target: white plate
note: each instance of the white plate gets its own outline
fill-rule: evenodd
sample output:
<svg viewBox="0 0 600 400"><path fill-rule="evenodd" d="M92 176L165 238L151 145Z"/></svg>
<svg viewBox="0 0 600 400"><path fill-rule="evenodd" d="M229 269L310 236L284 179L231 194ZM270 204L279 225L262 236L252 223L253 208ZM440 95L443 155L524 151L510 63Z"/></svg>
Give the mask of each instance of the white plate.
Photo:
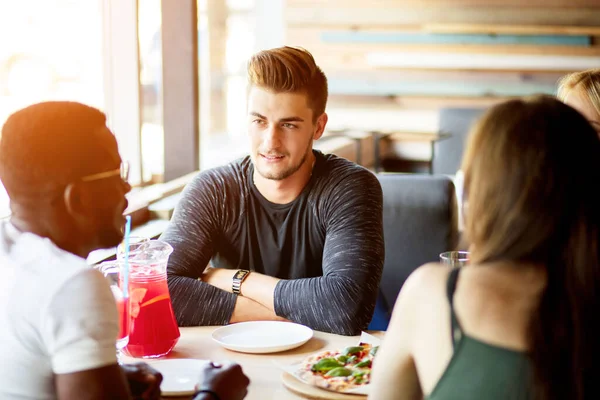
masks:
<svg viewBox="0 0 600 400"><path fill-rule="evenodd" d="M295 348L302 345L312 338L313 334L312 329L302 325L289 322L267 321L256 321L233 324L225 326L217 329L212 333L212 337L217 343L230 350L247 353L269 353L278 352Z"/></svg>
<svg viewBox="0 0 600 400"><path fill-rule="evenodd" d="M192 395L195 391L195 386L200 377L200 372L203 366L210 362L209 360L189 359L166 359L157 361L144 360L163 375L163 380L161 384L161 391L163 396L187 396Z"/></svg>

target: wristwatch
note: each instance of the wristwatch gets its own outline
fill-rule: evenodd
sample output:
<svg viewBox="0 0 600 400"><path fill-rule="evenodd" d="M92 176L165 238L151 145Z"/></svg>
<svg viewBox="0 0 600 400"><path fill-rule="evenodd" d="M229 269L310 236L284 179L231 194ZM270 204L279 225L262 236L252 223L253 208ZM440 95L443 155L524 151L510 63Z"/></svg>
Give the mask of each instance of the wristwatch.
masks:
<svg viewBox="0 0 600 400"><path fill-rule="evenodd" d="M241 285L244 280L248 275L251 272L247 270L239 269L235 274L233 278L232 287L232 292L237 295L241 294Z"/></svg>

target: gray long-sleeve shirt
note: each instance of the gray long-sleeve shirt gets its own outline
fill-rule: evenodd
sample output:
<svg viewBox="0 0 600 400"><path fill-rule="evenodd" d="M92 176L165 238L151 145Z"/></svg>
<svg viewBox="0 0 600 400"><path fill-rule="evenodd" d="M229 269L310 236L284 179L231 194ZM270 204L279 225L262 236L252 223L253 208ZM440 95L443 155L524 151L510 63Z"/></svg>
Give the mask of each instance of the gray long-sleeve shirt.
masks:
<svg viewBox="0 0 600 400"><path fill-rule="evenodd" d="M377 178L367 170L342 158L314 151L316 159L311 179L298 197L290 203L282 205L271 203L260 194L252 181L253 165L248 156L225 166L201 172L186 188L169 226L162 238L175 248L168 265L168 283L177 320L181 326L228 324L235 305L236 296L198 280L210 260L216 268L247 269L282 279L276 286L274 304L277 315L322 331L348 335L356 334L367 327L373 313L384 261L384 249L382 219L382 192Z"/></svg>

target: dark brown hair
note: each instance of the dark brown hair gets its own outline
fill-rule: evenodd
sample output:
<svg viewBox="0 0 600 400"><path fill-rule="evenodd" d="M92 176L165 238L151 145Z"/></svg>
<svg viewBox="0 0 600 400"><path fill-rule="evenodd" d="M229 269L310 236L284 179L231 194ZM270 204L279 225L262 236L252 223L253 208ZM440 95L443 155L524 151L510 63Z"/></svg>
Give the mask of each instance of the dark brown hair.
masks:
<svg viewBox="0 0 600 400"><path fill-rule="evenodd" d="M467 205L465 231L473 247L472 260L475 264L499 261L527 262L545 265L547 272L547 284L536 312L531 316L529 330L529 346L533 372L533 395L536 400L561 399L579 400L600 398L600 384L596 381L600 368L597 358L600 354L600 256L599 252L600 194L600 142L594 130L579 112L553 98L544 96L505 102L490 109L472 130L462 165L465 177L464 189Z"/></svg>

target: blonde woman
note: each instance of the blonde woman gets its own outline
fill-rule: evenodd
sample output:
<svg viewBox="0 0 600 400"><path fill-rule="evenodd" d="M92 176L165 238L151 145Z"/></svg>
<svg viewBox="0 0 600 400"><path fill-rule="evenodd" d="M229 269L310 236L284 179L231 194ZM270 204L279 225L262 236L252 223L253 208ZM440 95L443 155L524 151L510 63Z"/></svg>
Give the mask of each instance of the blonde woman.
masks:
<svg viewBox="0 0 600 400"><path fill-rule="evenodd" d="M573 73L565 76L559 82L558 96L560 100L571 106L585 116L600 136L600 68Z"/></svg>
<svg viewBox="0 0 600 400"><path fill-rule="evenodd" d="M465 216L465 231L471 243L471 265L454 270L436 263L420 267L408 280L402 289L393 312L392 320L374 364L370 400L423 399L435 400L600 399L600 364L597 359L600 349L600 207L600 191L595 187L600 180L600 142L590 124L572 108L550 96L508 101L491 108L472 130L462 164L465 200L468 204Z"/></svg>

